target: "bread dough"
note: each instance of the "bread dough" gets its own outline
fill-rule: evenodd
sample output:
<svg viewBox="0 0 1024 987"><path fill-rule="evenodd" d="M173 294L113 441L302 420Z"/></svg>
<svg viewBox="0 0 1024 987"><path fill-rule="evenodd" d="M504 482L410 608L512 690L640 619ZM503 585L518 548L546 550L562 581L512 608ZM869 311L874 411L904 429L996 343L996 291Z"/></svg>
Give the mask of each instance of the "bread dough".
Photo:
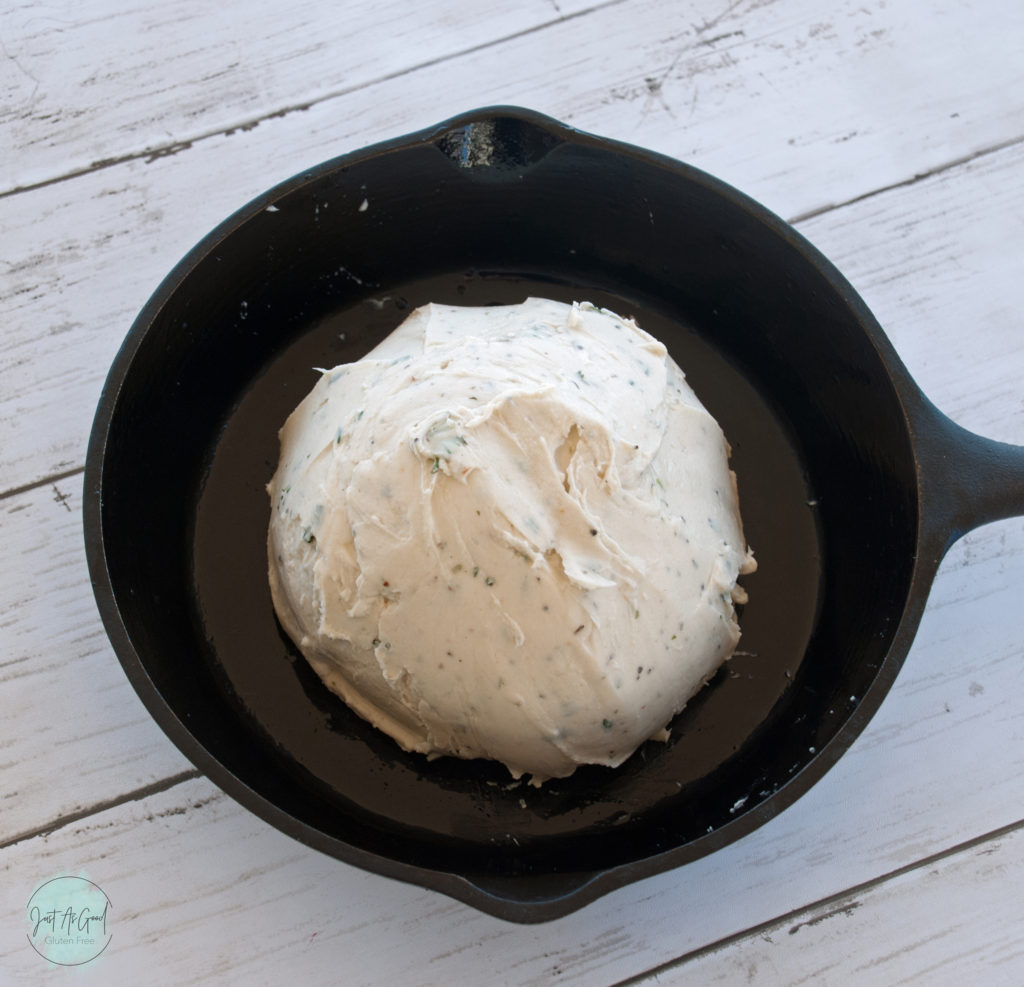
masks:
<svg viewBox="0 0 1024 987"><path fill-rule="evenodd" d="M531 299L521 305L488 308L424 305L364 359L326 371L282 428L280 462L270 485L269 576L274 604L282 625L327 686L408 751L500 760L517 778L526 773L534 783L569 775L580 764L620 765L646 739L667 737L665 726L733 651L740 637L733 606L746 598L736 579L756 567L744 540L726 439L661 344L629 320L591 305Z"/></svg>

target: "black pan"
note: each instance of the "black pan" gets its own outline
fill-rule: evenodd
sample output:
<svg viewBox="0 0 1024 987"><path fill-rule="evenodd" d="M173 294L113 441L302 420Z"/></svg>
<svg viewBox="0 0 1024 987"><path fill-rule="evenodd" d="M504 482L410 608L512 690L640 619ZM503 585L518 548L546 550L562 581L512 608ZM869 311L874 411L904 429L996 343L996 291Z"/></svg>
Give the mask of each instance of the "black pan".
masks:
<svg viewBox="0 0 1024 987"><path fill-rule="evenodd" d="M616 887L699 858L754 830L806 792L846 750L879 706L907 653L939 561L952 542L974 525L1024 512L1024 450L971 436L937 412L916 387L866 306L834 267L786 223L721 181L663 156L577 132L531 111L493 107L321 164L262 195L219 226L182 260L138 315L110 372L89 442L84 522L90 571L103 622L128 676L154 717L179 748L220 787L275 827L342 861L440 891L507 920L531 922L562 916ZM318 377L313 368L357 359L422 302L478 304L519 301L530 295L593 301L631 316L664 341L732 442L746 529L760 564L742 614L742 649L672 723L669 743L648 743L619 770L591 767L539 790L515 784L498 764L409 755L357 717L323 687L275 622L266 579L267 482L277 462L277 428Z"/></svg>

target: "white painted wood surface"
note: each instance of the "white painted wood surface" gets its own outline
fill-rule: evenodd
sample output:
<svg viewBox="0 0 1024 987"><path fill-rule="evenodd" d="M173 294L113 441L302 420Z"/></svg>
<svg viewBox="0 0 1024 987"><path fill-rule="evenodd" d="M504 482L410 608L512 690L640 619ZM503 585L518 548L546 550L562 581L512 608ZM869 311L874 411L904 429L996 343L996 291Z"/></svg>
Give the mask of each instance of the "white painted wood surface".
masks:
<svg viewBox="0 0 1024 987"><path fill-rule="evenodd" d="M860 289L927 395L966 427L1024 445L1024 6L993 0L679 2L534 0L477 7L448 3L167 5L11 3L0 14L0 772L0 983L77 982L443 984L787 983L1024 983L1024 650L1018 588L1024 581L1024 521L1005 521L969 534L945 559L909 660L876 718L834 770L802 800L756 833L704 860L613 893L570 917L540 927L514 927L442 897L328 860L265 826L198 775L151 721L120 670L95 611L82 551L80 474L91 416L108 366L135 313L175 261L214 224L257 192L315 162L486 103L515 103L686 159L730 181L793 220ZM97 881L114 901L112 946L88 967L50 970L25 942L25 903L36 886L55 874L83 872Z"/></svg>

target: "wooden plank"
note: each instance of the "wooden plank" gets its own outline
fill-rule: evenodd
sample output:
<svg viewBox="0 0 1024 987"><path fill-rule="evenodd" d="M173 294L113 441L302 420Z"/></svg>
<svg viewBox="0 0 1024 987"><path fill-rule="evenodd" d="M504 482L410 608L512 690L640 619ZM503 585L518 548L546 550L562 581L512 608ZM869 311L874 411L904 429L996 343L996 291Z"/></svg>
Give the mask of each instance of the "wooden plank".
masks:
<svg viewBox="0 0 1024 987"><path fill-rule="evenodd" d="M589 5L583 0L533 0L482 7L445 2L334 6L322 2L297 8L284 18L272 2L211 5L178 4L172 17L161 9L96 1L43 14L28 4L7 14L5 92L0 128L9 153L0 187L15 187L74 172L120 155L156 152L326 99L328 116L340 121L366 104L356 89L384 79L369 103L380 107L360 137L364 141L390 128L392 118L437 120L440 105L462 110L472 103L521 101L684 157L699 157L714 171L743 180L751 170L790 170L793 157L808 149L832 152L814 171L814 184L799 182L818 205L865 192L864 173L928 167L1021 134L1020 97L1024 75L1015 53L1024 45L1024 12L999 0L977 0L968 7L939 0L909 4L848 0L825 11L813 0L710 4L693 0L668 5L652 0ZM236 21L246 18L243 47ZM971 72L949 71L950 65L971 65ZM781 199L775 207L790 215L791 206ZM608 58L609 38L615 38L615 57ZM619 127L604 125L610 110Z"/></svg>
<svg viewBox="0 0 1024 987"><path fill-rule="evenodd" d="M444 983L503 979L510 983L612 983L872 879L1020 817L1024 788L1019 706L1020 650L1015 589L1024 574L1024 537L1018 520L972 534L952 552L939 576L920 635L896 687L867 732L823 783L769 826L714 857L611 895L575 916L539 929L510 927L437 896L354 870L295 846L198 779L136 800L131 794L173 778L188 766L151 723L118 669L92 608L72 493L81 481L69 478L0 500L0 540L7 554L0 578L0 702L6 728L0 751L0 831L15 842L3 850L3 929L17 929L31 888L60 869L86 869L125 905L124 952L83 975L118 981L159 969L166 982L275 981L298 974L311 982ZM926 171L958 148L970 157L995 133L1012 140L1018 59L997 55L1015 50L1016 12L923 5L860 17L851 5L815 23L831 25L796 45L799 4L736 7L743 20L695 20L687 29L710 43L685 52L661 83L669 108L660 109L645 53L668 54L650 41L669 32L621 30L623 61L598 78L590 18L531 39L382 82L366 90L230 137L203 140L176 156L124 166L0 202L0 225L15 214L18 222L1 231L0 415L17 423L0 428L0 491L80 466L84 436L103 372L129 319L162 274L220 215L276 178L337 150L429 122L465 105L464 90L531 103L588 127L669 149L694 145L694 157L792 216ZM1021 442L1019 292L1021 152L1009 147L944 174L800 224L865 294L927 392L953 416L980 431ZM935 957L964 965L968 942L1017 960L1020 941L961 922L946 954L925 941L905 968L878 954L880 980L925 972ZM916 939L897 920L811 946L780 964L816 957L837 979L881 927L888 952ZM817 84L852 103L851 116L878 124L843 141L800 89ZM907 900L928 899L922 920L956 906L971 872L948 870L935 895L917 888ZM38 960L18 935L0 937L0 969L35 981ZM769 8L783 47L769 55L771 36L718 61L714 49L751 37ZM888 17L918 22L921 50L909 31L858 43L852 25L874 29ZM1015 863L981 881L996 901L1015 895L1020 871ZM506 89L485 74L487 54L505 79L515 58L526 62L524 78ZM952 83L963 84L972 119L949 117ZM1007 83L985 114L978 91L1002 72ZM209 175L238 174L239 186L207 195ZM942 68L951 51L988 83ZM684 121L679 101L703 82L693 116ZM774 140L779 126L809 138L805 146ZM544 79L541 64L563 66L568 78ZM600 88L621 75L633 81L629 92ZM63 817L72 819L50 836L29 835ZM827 906L802 917L827 930ZM894 122L878 93L893 86ZM974 48L977 36L992 44L990 58ZM741 38L718 37L722 27L746 31ZM765 78L782 85L777 106ZM208 201L213 215L197 213L196 198ZM702 57L714 65L685 76Z"/></svg>
<svg viewBox="0 0 1024 987"><path fill-rule="evenodd" d="M1024 354L1016 320L1023 280L1012 272L1014 254L1003 249L1012 238L1022 190L1011 178L1020 173L1024 149L1015 148L981 159L954 171L802 224L814 240L827 249L838 251L926 387L927 391L968 425L1010 441L1024 442L1024 416L1007 416L1007 392L1016 387ZM78 527L79 480L68 480L5 500L0 522L3 541L19 564L0 573L0 612L5 614L3 653L13 663L0 699L19 719L9 763L37 763L35 789L19 798L16 809L5 813L2 824L8 837L89 804L89 791L96 803L183 769L183 762L166 747L121 677L97 623L87 582ZM73 776L89 780L47 789L46 746L33 740L41 722L67 727L81 715L65 685L69 675L106 682L102 709L111 730L133 732L131 741L78 743L71 732L63 745L81 753ZM1024 547L1019 521L1006 523L995 534L980 532L947 565L995 564L991 577L937 584L933 610L943 585L953 585L977 607L1002 588ZM947 223L945 217L971 217L990 231L1005 230L1005 236L975 238L967 221ZM136 774L125 774L122 760L132 748L142 752ZM986 328L972 333L971 353L965 352L961 326L972 320ZM96 781L90 767L112 757L113 776ZM992 612L993 634L1012 634L1004 614ZM40 696L55 706L52 719L38 705ZM943 353L956 351L955 374L950 372ZM47 364L61 360L57 339ZM923 256L930 258L927 276L921 285ZM104 305L109 292L97 292L97 304ZM38 424L25 435L38 437L42 430ZM65 574L65 581L54 583L52 573ZM993 653L1009 646L992 641ZM45 405L32 419L45 420ZM55 502L58 490L72 499Z"/></svg>
<svg viewBox="0 0 1024 987"><path fill-rule="evenodd" d="M1024 980L1024 903L1018 891L1024 882L1024 832L1017 829L854 894L793 915L740 940L709 949L670 968L635 981L635 985L683 985L786 984L813 983L822 987L867 983L897 986L909 984L951 985L969 983L1015 987Z"/></svg>
<svg viewBox="0 0 1024 987"><path fill-rule="evenodd" d="M1024 309L1024 225L1021 200L1011 191L1015 206L1002 199L1004 182L1024 187L1024 147L1017 145L1003 153L982 156L939 178L926 180L799 223L799 229L834 262L866 300L918 384L947 414L966 427L1004 441L1024 444L1024 406L1020 398L1019 380L1024 363L1024 341L1019 313Z"/></svg>
<svg viewBox="0 0 1024 987"><path fill-rule="evenodd" d="M95 1L59 10L60 29L29 5L8 15L6 79L11 173L3 189L81 171L95 162L176 151L206 135L249 126L279 114L295 116L294 136L283 136L282 148L303 137L307 108L322 99L328 125L362 143L486 102L519 102L702 164L730 180L780 179L809 153L796 184L802 206L780 197L771 204L785 216L851 198L878 184L875 175L903 178L1021 135L1023 11L998 0L977 0L968 7L943 0L898 4L845 0L824 11L812 0L723 3L713 11L706 1L613 0L588 6L585 0L537 0L480 11L446 2L330 8L321 1L284 18L268 0L246 5L246 49L240 50L237 1L225 5L177 4L173 13ZM345 127L354 110L360 127ZM609 59L607 38L616 39Z"/></svg>
<svg viewBox="0 0 1024 987"><path fill-rule="evenodd" d="M871 10L866 20L855 4L845 8L828 43L807 46L809 6L774 3L747 12L742 37L729 39L728 59L743 59L741 72L720 64L710 40L733 23L728 17L705 23L685 4L675 14L638 0L628 19L617 6L507 42L497 51L477 52L397 78L229 136L215 136L150 163L140 159L0 201L0 312L6 329L0 341L0 490L21 486L81 465L88 428L105 372L135 314L169 269L205 232L247 199L310 163L358 145L430 123L466 105L467 90L477 102L517 100L569 118L586 129L630 139L719 172L789 216L861 194L1005 137L1024 115L1013 99L1022 92L991 68L1007 61L987 57L988 27L963 34L982 70L946 92L949 72L935 78L939 91L921 85L884 109L867 97L877 89L880 68L864 38L883 30L889 51L923 75L932 64L931 49L952 26L940 15L906 24L893 5ZM857 136L837 144L824 134L834 125L834 100L817 100L798 115L791 108L808 87L809 76L830 87L840 78L861 118ZM1019 186L1018 156L1003 157L1007 188L994 190L1006 213L982 212L972 226L984 230L982 215L995 216L1011 244L1020 233L1011 220ZM659 99L622 98L658 66L664 78ZM701 87L706 96L682 125L674 116L673 103ZM621 58L609 66L603 53L607 32L621 29ZM933 112L943 102L965 107L959 118ZM651 49L650 38L672 36L672 48ZM656 32L651 19L678 17ZM554 83L548 66L566 63ZM1010 40L1015 29L1012 16L1005 27Z"/></svg>
<svg viewBox="0 0 1024 987"><path fill-rule="evenodd" d="M572 916L540 927L514 927L437 895L358 871L308 850L259 822L201 778L143 799L117 806L6 850L0 923L13 933L25 923L25 903L36 886L58 874L84 874L104 888L113 903L111 948L90 972L107 983L133 980L143 971L157 971L156 983L197 984L214 977L270 983L296 977L305 983L475 983L495 975L505 984L612 983L754 926L758 932L651 978L652 983L729 983L738 970L761 974L751 982L799 982L795 974L822 976L836 984L849 969L888 983L931 973L938 962L985 962L991 975L1019 973L1022 948L1019 889L1024 847L1019 830L836 901L777 916L799 892L827 882L812 878L840 863L828 830L805 826L786 856L766 829L701 862L615 893ZM30 979L40 961L18 934L0 940L0 963L9 975ZM834 809L840 816L851 801L847 788Z"/></svg>
<svg viewBox="0 0 1024 987"><path fill-rule="evenodd" d="M793 217L1020 138L1020 11L993 3L843 4L835 11L795 0L729 4L717 18L703 5L623 4L621 18L595 14L389 79L234 135L199 140L176 155L116 168L0 202L0 420L0 493L49 476L55 483L0 498L0 702L5 724L0 746L0 969L20 983L45 977L22 937L25 898L57 871L87 871L112 893L122 925L110 955L77 972L88 982L388 982L612 983L727 939L732 945L660 973L694 982L796 982L974 982L981 962L987 982L1019 983L1021 970L1020 829L979 846L980 867L960 854L863 890L857 899L830 898L1020 818L1024 786L1019 704L1021 652L1016 588L1024 575L1024 537L1020 520L987 527L957 545L939 575L921 632L895 688L864 736L820 785L770 825L711 858L618 892L567 919L539 928L514 928L435 895L325 860L265 826L201 779L180 780L188 766L143 712L104 641L84 573L76 496L83 439L102 375L129 319L162 274L200 234L251 192L335 151L430 122L472 102L518 101L697 161ZM862 290L927 392L965 425L1022 442L1019 373L1021 154L1010 146L951 171L800 223ZM148 107L162 126L174 118L173 102L150 90L111 147L143 147ZM21 57L10 50L9 11L1 28L0 93ZM743 933L780 917L781 951ZM211 76L228 65L211 46L191 64ZM268 113L287 88L282 71L257 101ZM266 38L246 41L246 55L269 66ZM210 176L239 175L232 190L209 191ZM33 16L64 15L60 7L34 5ZM177 29L152 22L168 42ZM621 59L608 65L609 36Z"/></svg>
<svg viewBox="0 0 1024 987"><path fill-rule="evenodd" d="M747 838L704 860L615 893L574 915L537 930L518 930L433 894L362 873L301 848L233 803L202 778L139 800L131 796L138 784L184 768L180 755L155 732L99 636L73 528L47 514L64 510L51 489L25 494L27 507L5 513L0 537L22 561L0 596L0 611L14 617L2 630L3 653L24 659L4 670L21 676L0 682L0 707L7 711L0 820L3 830L6 907L17 910L33 886L60 870L85 871L112 895L128 917L125 963L166 967L168 982L187 982L209 966L272 983L289 962L314 978L336 970L325 957L343 956L357 982L441 983L502 968L514 983L615 982L1020 819L1024 796L1024 745L1020 745L1020 648L1015 589L1024 579L1024 536L1017 521L989 526L967 537L944 564L916 644L892 692L867 730L829 775L790 809ZM3 940L0 964L24 964L20 942ZM46 829L67 812L76 818L51 834L17 839L18 834ZM368 954L363 941L372 926L376 943L403 943ZM38 549L52 564L34 558L40 525L54 532ZM22 590L26 572L39 581ZM99 810L80 818L89 801Z"/></svg>
<svg viewBox="0 0 1024 987"><path fill-rule="evenodd" d="M14 6L3 14L4 63L0 71L0 144L6 148L0 167L0 192L88 169L93 163L121 156L154 153L210 133L242 127L276 113L288 112L384 78L551 23L586 8L584 0L500 0L484 5L442 0L413 4L400 0L379 0L373 4L304 3L283 13L280 5L267 0L211 4L188 0L172 7L93 0L83 3Z"/></svg>
<svg viewBox="0 0 1024 987"><path fill-rule="evenodd" d="M1024 349L1016 317L1023 304L1018 255L1004 247L1013 240L1024 189L1013 179L1024 167L1024 147L978 159L949 173L805 222L802 226L815 243L836 256L891 331L897 346L930 395L968 426L1006 440L1024 443L1024 415L1006 415L1016 396ZM60 676L80 667L85 676L97 675L94 662L111 684L121 680L94 617L78 528L79 483L77 477L6 501L1 518L3 541L20 561L0 575L0 610L5 616L4 653L19 664L10 673L26 692L5 692L5 707L30 717L31 696L61 696ZM130 744L116 744L107 752L117 758L120 751L139 747L153 760L129 783L132 788L181 769L182 761L167 756L130 691L111 695L107 715L129 708L127 720L114 716L119 728L141 732ZM62 786L56 803L39 791L5 818L6 833L20 832L87 802L84 792ZM1020 524L1007 523L996 542L984 534L986 551L1011 558L1022 550ZM56 414L56 387L25 424L24 436L31 451L45 432L40 423ZM46 746L33 747L29 738L35 729L26 718L17 759L38 758L41 790ZM59 336L48 353L35 350L52 372L62 358ZM65 573L66 596L47 595L52 572ZM113 283L94 295L98 306L108 305ZM24 677L26 654L41 662L31 677ZM59 633L85 642L64 648ZM82 764L102 759L84 747ZM64 375L63 408L73 393ZM96 801L117 793L100 785ZM971 220L992 234L976 237ZM967 339L962 329L965 323L979 326ZM70 714L62 712L55 722L65 724ZM56 503L57 490L71 499ZM39 669L48 669L49 678L38 679Z"/></svg>
<svg viewBox="0 0 1024 987"><path fill-rule="evenodd" d="M199 209L185 206L194 161L216 170L221 155L211 143L194 149L189 167L178 170L169 159L149 166L139 162L0 201L0 252L21 243L22 254L10 254L0 285L5 332L0 337L0 491L27 484L81 465L91 419L106 371L135 313L172 264L236 203L258 192L266 175L251 168L232 189L210 186ZM800 225L857 282L916 370L911 347L920 346L923 354L941 354L940 338L955 352L981 354L960 326L995 333L990 345L1002 359L1019 351L1019 335L1010 330L1021 299L1013 293L1019 279L1020 209L1024 155L1017 145L905 190L906 198L875 198ZM1013 392L1017 382L1008 363L1001 381L984 383L995 404L973 427L1001 426L1005 415L995 396ZM940 379L921 381L936 401L957 400L953 375L941 371L941 356L932 357ZM969 377L961 393L983 394L978 381ZM957 224L942 223L938 210L953 210ZM917 330L932 320L935 327L918 336Z"/></svg>
<svg viewBox="0 0 1024 987"><path fill-rule="evenodd" d="M75 476L0 502L0 539L5 551L4 573L0 580L0 709L4 710L0 757L0 845L67 815L74 815L192 768L171 745L139 701L112 652L97 613L86 568L81 527L81 476Z"/></svg>

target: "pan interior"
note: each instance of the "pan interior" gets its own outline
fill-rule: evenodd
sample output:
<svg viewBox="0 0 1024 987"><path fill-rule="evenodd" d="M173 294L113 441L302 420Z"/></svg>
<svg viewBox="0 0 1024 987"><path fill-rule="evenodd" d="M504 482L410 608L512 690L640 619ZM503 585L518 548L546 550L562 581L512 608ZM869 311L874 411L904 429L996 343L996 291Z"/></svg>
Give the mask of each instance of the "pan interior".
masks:
<svg viewBox="0 0 1024 987"><path fill-rule="evenodd" d="M461 849L567 840L581 853L580 838L660 811L677 812L693 789L722 770L764 725L799 673L814 622L819 593L820 564L815 507L795 448L750 384L694 332L628 300L589 289L523 278L466 276L410 284L385 298L372 298L325 319L285 351L248 390L216 442L198 503L193 544L195 603L209 670L254 743L337 811L357 814L381 833L457 843ZM318 378L312 367L351 356L352 347L382 337L411 307L430 300L479 305L520 301L530 294L585 299L631 314L666 343L731 440L748 536L767 575L748 579L752 602L744 609L741 650L674 722L669 744L650 742L619 771L592 767L538 789L514 781L500 765L408 755L360 719L325 688L275 622L267 586L265 536L270 511L264 487L277 461L277 430L295 402Z"/></svg>
<svg viewBox="0 0 1024 987"><path fill-rule="evenodd" d="M800 789L800 776L850 719L881 669L907 597L916 531L916 486L905 421L885 365L854 308L799 244L788 240L759 213L701 178L613 154L588 142L562 144L540 140L541 159L531 165L518 143L513 167L479 177L454 168L446 147L423 146L323 172L202 246L188 269L163 288L140 319L141 337L117 384L104 451L101 518L108 573L131 651L121 657L159 721L187 752L205 752L215 780L294 834L349 860L353 850L430 870L499 875L594 871L698 845L783 791ZM741 650L672 723L669 743L648 743L620 769L587 768L538 790L513 781L499 764L406 754L323 688L274 619L266 576L267 483L277 463L277 429L317 379L313 369L359 358L422 302L489 304L520 301L530 295L593 301L636 319L665 343L732 444L746 534L760 561L742 617Z"/></svg>

